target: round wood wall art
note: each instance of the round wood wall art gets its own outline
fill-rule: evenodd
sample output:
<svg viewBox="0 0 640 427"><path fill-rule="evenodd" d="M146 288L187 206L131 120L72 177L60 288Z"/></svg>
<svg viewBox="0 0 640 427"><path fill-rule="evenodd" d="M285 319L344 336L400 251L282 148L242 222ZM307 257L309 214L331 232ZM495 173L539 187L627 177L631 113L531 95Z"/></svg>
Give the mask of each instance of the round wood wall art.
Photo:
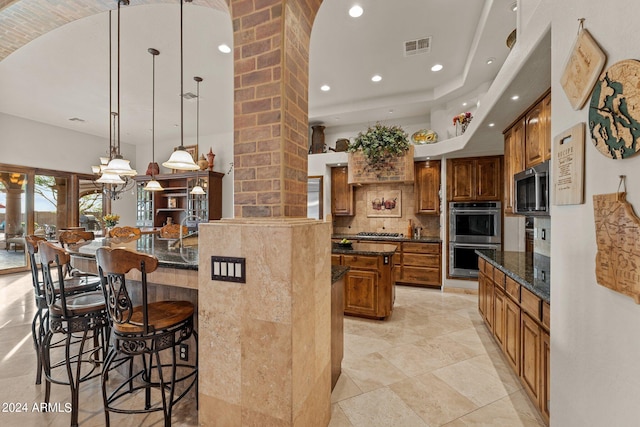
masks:
<svg viewBox="0 0 640 427"><path fill-rule="evenodd" d="M615 159L621 159L631 156L640 150L640 61L632 60L625 60L616 63L602 73L594 89L591 99L589 111L589 124L592 141L596 147L603 155Z"/></svg>

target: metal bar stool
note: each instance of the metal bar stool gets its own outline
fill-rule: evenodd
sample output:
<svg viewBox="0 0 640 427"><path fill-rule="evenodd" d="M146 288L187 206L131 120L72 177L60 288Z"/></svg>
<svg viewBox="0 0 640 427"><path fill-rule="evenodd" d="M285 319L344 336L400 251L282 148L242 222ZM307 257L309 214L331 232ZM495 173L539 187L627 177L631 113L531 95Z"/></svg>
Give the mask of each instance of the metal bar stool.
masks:
<svg viewBox="0 0 640 427"><path fill-rule="evenodd" d="M47 329L41 344L41 356L45 377L45 402L48 403L50 398L51 383L69 385L71 393L71 427L78 426L79 394L79 386L81 382L97 377L102 372L100 368L104 360L109 334L109 325L103 292L97 291L69 294L66 288L65 273L70 261L70 255L64 249L45 241L39 241L38 246L44 280L49 321ZM62 359L52 363L52 351L57 346L51 343L55 334L63 334L64 355L57 355Z"/></svg>
<svg viewBox="0 0 640 427"><path fill-rule="evenodd" d="M41 384L42 365L41 350L43 340L48 329L48 307L46 297L44 282L44 277L40 278L40 263L38 255L38 242L47 240L43 237L34 235L27 235L25 239L26 248L29 255L30 265L36 310L32 323L32 337L36 353L37 361L36 384ZM65 277L65 292L69 295L84 292L94 291L99 289L100 282L92 279L88 281L80 277ZM59 286L54 278L54 291L59 294Z"/></svg>
<svg viewBox="0 0 640 427"><path fill-rule="evenodd" d="M106 426L110 425L109 412L130 414L163 411L165 427L171 426L172 407L177 403L194 387L197 395L197 335L193 328L195 307L189 301L169 301L149 302L147 294L147 274L157 270L158 261L155 256L136 252L128 249L101 247L95 253L113 333L113 344L110 349L103 368L102 388L105 412ZM195 342L195 365L177 363L176 349L193 335ZM116 375L107 376L110 369L126 361L130 361L128 377L116 383ZM141 271L141 282L128 283L124 275L133 269ZM141 291L142 305L135 305L132 299L133 289ZM133 371L133 358L139 358L138 368ZM132 403L137 395L138 406Z"/></svg>

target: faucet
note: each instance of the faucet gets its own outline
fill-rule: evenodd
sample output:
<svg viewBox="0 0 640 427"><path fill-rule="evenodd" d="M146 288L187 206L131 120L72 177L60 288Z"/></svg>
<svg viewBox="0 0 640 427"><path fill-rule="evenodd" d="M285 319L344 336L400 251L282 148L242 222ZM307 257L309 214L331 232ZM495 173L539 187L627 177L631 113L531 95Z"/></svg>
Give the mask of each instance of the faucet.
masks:
<svg viewBox="0 0 640 427"><path fill-rule="evenodd" d="M195 219L201 222L201 218L199 216L195 215L191 214L193 215L187 215L180 221L179 238L179 248L182 249L183 247L183 227L185 222L189 219Z"/></svg>

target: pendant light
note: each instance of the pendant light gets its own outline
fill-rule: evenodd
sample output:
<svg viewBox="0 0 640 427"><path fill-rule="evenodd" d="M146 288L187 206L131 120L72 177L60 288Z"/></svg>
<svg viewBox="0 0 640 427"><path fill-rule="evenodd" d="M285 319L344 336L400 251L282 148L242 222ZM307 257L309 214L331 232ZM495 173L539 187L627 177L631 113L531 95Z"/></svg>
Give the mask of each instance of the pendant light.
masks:
<svg viewBox="0 0 640 427"><path fill-rule="evenodd" d="M199 105L200 101L199 88L199 84L204 80L200 77L196 76L194 79L197 85L197 92L196 96L197 102L197 106L196 129L196 143L197 151L199 151ZM199 176L199 172L196 178L196 184L190 192L190 194L195 195L202 195L206 194L200 183Z"/></svg>
<svg viewBox="0 0 640 427"><path fill-rule="evenodd" d="M154 167L155 169L155 60L156 56L160 53L157 49L149 48L148 51L152 56L152 155L151 180L147 182L146 187L145 185L144 190L149 191L163 191L163 188L159 182L155 178Z"/></svg>
<svg viewBox="0 0 640 427"><path fill-rule="evenodd" d="M137 172L131 168L129 160L124 159L121 154L120 135L120 55L120 12L121 4L128 5L130 0L118 0L117 19L118 24L117 39L117 111L118 115L117 132L117 148L116 153L109 162L107 166L102 171L124 176L131 177L137 175Z"/></svg>
<svg viewBox="0 0 640 427"><path fill-rule="evenodd" d="M183 60L183 6L184 0L180 0L180 78L181 118L181 135L180 146L173 152L168 160L161 165L167 168L181 170L194 171L200 169L189 152L187 152L184 146L184 93L183 70L184 67Z"/></svg>

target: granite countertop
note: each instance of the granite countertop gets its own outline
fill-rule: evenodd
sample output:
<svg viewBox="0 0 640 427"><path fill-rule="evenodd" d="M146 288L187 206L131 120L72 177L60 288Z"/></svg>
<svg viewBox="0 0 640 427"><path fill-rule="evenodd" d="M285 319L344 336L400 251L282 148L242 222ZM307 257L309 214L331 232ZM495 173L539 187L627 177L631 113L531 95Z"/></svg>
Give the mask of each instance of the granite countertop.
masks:
<svg viewBox="0 0 640 427"><path fill-rule="evenodd" d="M332 254L361 255L371 255L375 256L382 255L391 255L396 252L397 246L393 244L360 243L354 242L348 247L341 246L334 242L332 245Z"/></svg>
<svg viewBox="0 0 640 427"><path fill-rule="evenodd" d="M112 247L110 248L122 247L140 252L154 255L158 258L159 266L179 269L194 270L198 270L198 246L179 248L173 247L177 239L169 239L161 238L153 234L144 234L135 238L98 238L92 241L82 243L75 245L69 245L68 250L71 255L89 258L95 258L96 250L100 247Z"/></svg>
<svg viewBox="0 0 640 427"><path fill-rule="evenodd" d="M525 252L488 250L476 250L477 254L498 269L549 304L550 302L550 278L549 267L550 261L548 257L542 255ZM543 275L537 273L542 271L546 273Z"/></svg>
<svg viewBox="0 0 640 427"><path fill-rule="evenodd" d="M378 241L401 242L407 242L430 243L441 243L442 241L440 237L428 236L424 236L418 239L410 238L402 236L397 237L383 236L364 236L352 234L336 234L331 237L333 239L341 239L345 238L349 240L361 240Z"/></svg>
<svg viewBox="0 0 640 427"><path fill-rule="evenodd" d="M339 280L347 273L350 268L349 266L332 265L331 268L331 282L332 284L338 281Z"/></svg>

